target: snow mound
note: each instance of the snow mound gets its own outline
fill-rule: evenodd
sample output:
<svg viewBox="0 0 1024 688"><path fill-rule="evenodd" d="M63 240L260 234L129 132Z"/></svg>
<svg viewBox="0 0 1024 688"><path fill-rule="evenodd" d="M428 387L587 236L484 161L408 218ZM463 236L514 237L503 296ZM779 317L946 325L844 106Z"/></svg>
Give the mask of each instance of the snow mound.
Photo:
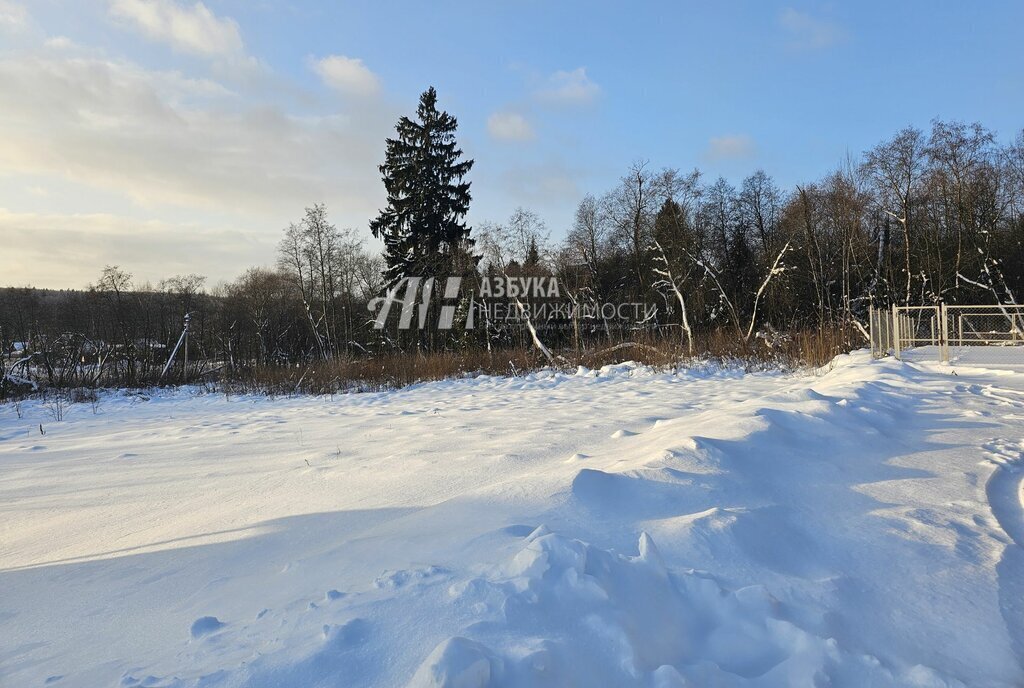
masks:
<svg viewBox="0 0 1024 688"><path fill-rule="evenodd" d="M873 657L844 654L833 639L814 636L788 620L779 602L760 585L728 591L707 574L669 571L651 537L641 533L637 556L625 556L540 528L527 538L523 547L490 578L475 580L452 591L461 603L489 605L500 598L499 619L473 624L462 635L443 640L422 664L409 686L441 688L501 686L617 685L672 686L697 685L746 685L749 680L772 685L810 684L824 678L891 683L892 678Z"/></svg>
<svg viewBox="0 0 1024 688"><path fill-rule="evenodd" d="M410 688L429 688L433 687L456 688L484 688L491 685L491 665L497 660L480 644L462 637L455 637L444 641L433 651L417 672L410 684Z"/></svg>
<svg viewBox="0 0 1024 688"><path fill-rule="evenodd" d="M197 639L210 634L224 627L226 625L214 616L206 616L198 619L193 623L190 629L190 634L193 639Z"/></svg>

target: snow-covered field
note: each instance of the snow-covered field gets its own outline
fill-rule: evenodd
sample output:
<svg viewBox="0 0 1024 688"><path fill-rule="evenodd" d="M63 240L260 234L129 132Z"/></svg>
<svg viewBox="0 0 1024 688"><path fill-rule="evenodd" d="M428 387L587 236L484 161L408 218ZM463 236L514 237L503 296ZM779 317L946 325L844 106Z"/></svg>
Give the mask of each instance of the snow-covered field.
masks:
<svg viewBox="0 0 1024 688"><path fill-rule="evenodd" d="M145 397L107 396L97 411L78 404L57 424L41 406L0 407L0 686L252 686L256 687L377 686L1007 686L1024 684L1024 519L1021 501L1024 430L1024 373L872 360L860 353L838 359L829 371L797 375L701 370L667 374L627 365L596 371L431 383L391 393L292 399L193 397L184 392Z"/></svg>

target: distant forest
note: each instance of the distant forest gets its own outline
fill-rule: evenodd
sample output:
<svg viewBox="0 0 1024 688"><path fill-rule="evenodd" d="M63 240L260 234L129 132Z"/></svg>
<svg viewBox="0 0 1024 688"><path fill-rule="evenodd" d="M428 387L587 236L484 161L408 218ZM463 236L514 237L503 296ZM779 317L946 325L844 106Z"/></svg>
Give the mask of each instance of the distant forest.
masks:
<svg viewBox="0 0 1024 688"><path fill-rule="evenodd" d="M472 164L456 146L456 118L438 109L432 88L423 94L416 115L400 120L380 168L389 202L369 228L385 244L382 256L367 251L355 230L335 228L324 205L314 205L283 231L276 266L250 268L231 283L209 288L203 275L171 276L155 285L135 284L128 266L97 266L98 280L82 292L10 287L0 291L0 345L9 371L18 361L41 377L72 374L87 384L98 367L124 385L153 381L180 334L184 315L191 312L190 359L225 369L292 365L400 352L530 347L532 337L522 325L496 324L429 334L373 329L369 301L406 276L460 275L472 282L486 275L556 276L564 297L576 304L639 302L654 304L654 314L632 322L592 318L563 330L542 333L546 345L555 351L608 346L627 340L669 340L696 354L713 333L747 347L766 346L794 331L841 329L853 347L863 343L869 305L959 303L1016 303L1024 288L1024 131L1005 144L981 124L935 121L928 132L907 128L815 181L782 190L766 171L756 170L736 187L723 178L707 179L698 170L654 169L642 161L631 166L612 190L582 198L564 238L553 242L544 219L522 207L505 220L466 226Z"/></svg>

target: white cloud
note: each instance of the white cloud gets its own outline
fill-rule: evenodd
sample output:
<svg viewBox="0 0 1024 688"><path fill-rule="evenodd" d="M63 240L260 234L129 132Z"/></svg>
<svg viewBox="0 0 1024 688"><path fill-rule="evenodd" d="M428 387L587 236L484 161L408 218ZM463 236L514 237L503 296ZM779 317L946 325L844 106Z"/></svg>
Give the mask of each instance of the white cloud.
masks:
<svg viewBox="0 0 1024 688"><path fill-rule="evenodd" d="M347 95L358 96L367 96L375 94L379 89L379 81L377 77L370 69L366 67L361 59L348 57L341 55L331 55L320 59L311 59L311 67L319 75L326 85Z"/></svg>
<svg viewBox="0 0 1024 688"><path fill-rule="evenodd" d="M268 199L306 197L309 201L325 189L331 157L344 149L346 158L361 159L371 171L379 154L349 122L331 117L294 117L268 106L251 106L213 80L188 78L176 72L150 71L129 63L86 58L60 59L0 59L0 91L7 95L0 103L0 119L5 122L4 136L0 138L0 173L55 174L75 182L118 191L139 203L232 207L238 204L265 207Z"/></svg>
<svg viewBox="0 0 1024 688"><path fill-rule="evenodd" d="M26 26L28 22L29 16L25 7L10 0L0 0L0 29L20 29Z"/></svg>
<svg viewBox="0 0 1024 688"><path fill-rule="evenodd" d="M188 216L215 226L225 218L255 234L268 232L273 236L310 203L325 201L340 225L363 226L379 207L384 193L375 170L398 113L376 103L340 114L321 115L293 114L275 106L250 102L212 80L187 78L180 73L148 70L132 63L85 57L76 58L19 56L0 60L0 122L4 122L0 145L0 179L24 177L49 186L65 184L101 192L110 200L101 206L115 213L141 213L146 217ZM20 211L31 204L0 186L0 202ZM193 251L206 251L204 235L197 235ZM238 268L246 266L238 257L225 263Z"/></svg>
<svg viewBox="0 0 1024 688"><path fill-rule="evenodd" d="M66 36L57 36L46 39L44 42L44 47L57 51L70 50L77 48L77 44Z"/></svg>
<svg viewBox="0 0 1024 688"><path fill-rule="evenodd" d="M53 288L82 288L95 280L104 264L116 264L133 273L137 282L155 282L167 276L195 272L211 277L210 283L235 277L244 267L264 263L272 256L275 236L255 238L250 230L151 220L103 213L85 214L17 213L0 207L0 234L8 248L0 254L0 287L29 285Z"/></svg>
<svg viewBox="0 0 1024 688"><path fill-rule="evenodd" d="M169 44L176 49L191 54L210 57L237 57L244 54L244 46L237 22L230 18L217 16L200 1L191 5L180 4L174 0L110 0L110 11L113 16L125 21L141 31L149 39Z"/></svg>
<svg viewBox="0 0 1024 688"><path fill-rule="evenodd" d="M543 160L521 165L512 165L503 169L500 176L502 189L514 205L526 205L549 219L556 215L566 207L566 198L573 202L582 196L579 181L586 173L582 170L570 167L558 158L550 156Z"/></svg>
<svg viewBox="0 0 1024 688"><path fill-rule="evenodd" d="M513 112L495 112L487 120L488 131L493 138L503 141L526 141L531 140L536 136L529 122L523 115Z"/></svg>
<svg viewBox="0 0 1024 688"><path fill-rule="evenodd" d="M711 161L718 161L730 159L743 159L753 157L756 151L755 143L748 135L725 135L718 137L714 137L710 139L708 147L705 152L704 157Z"/></svg>
<svg viewBox="0 0 1024 688"><path fill-rule="evenodd" d="M599 86L589 78L584 67L580 67L570 71L558 71L549 76L545 83L535 94L538 99L549 104L564 105L587 105L593 102L600 94L601 90Z"/></svg>
<svg viewBox="0 0 1024 688"><path fill-rule="evenodd" d="M838 43L843 37L843 31L834 23L816 18L792 8L787 8L779 15L779 22L789 37L788 44L790 48L801 50L814 50L823 49Z"/></svg>

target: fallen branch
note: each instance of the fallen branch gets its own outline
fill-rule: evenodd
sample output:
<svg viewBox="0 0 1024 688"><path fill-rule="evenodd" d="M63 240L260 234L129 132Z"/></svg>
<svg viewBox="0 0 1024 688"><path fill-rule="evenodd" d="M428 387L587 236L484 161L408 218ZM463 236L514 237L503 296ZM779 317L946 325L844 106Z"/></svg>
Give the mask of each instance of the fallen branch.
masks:
<svg viewBox="0 0 1024 688"><path fill-rule="evenodd" d="M556 357L540 339L529 315L527 310L520 299L516 298L515 302L520 312L524 319L534 345L545 357L549 363L554 364ZM565 358L561 356L556 356L561 362L568 362Z"/></svg>
<svg viewBox="0 0 1024 688"><path fill-rule="evenodd" d="M644 350L655 353L660 353L660 351L655 347L637 342L624 342L603 350L590 353L594 356L598 356L613 352L627 348L635 348Z"/></svg>

